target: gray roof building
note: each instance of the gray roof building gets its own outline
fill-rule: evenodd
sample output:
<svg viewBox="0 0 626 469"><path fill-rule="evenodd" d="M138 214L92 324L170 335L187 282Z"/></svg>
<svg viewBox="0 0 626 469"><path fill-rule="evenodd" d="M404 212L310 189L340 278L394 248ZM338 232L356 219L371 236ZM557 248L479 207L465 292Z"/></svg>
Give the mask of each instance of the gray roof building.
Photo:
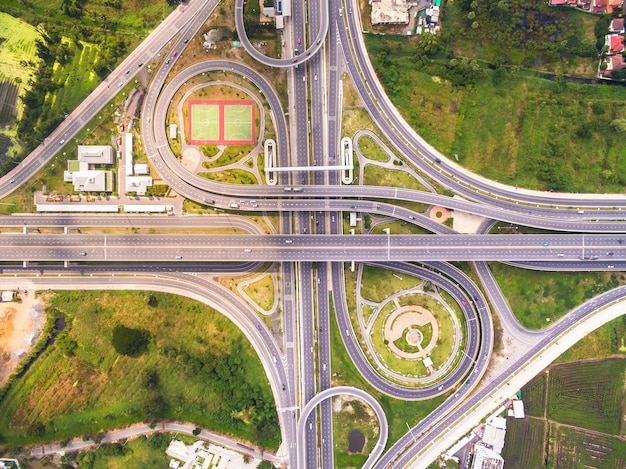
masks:
<svg viewBox="0 0 626 469"><path fill-rule="evenodd" d="M82 163L95 164L114 164L114 154L112 146L78 145L78 161Z"/></svg>

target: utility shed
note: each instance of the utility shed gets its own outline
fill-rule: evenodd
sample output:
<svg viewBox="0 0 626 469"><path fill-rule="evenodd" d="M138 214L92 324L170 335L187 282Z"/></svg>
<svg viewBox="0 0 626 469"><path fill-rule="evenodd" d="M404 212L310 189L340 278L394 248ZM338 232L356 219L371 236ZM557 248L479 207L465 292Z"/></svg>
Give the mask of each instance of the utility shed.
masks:
<svg viewBox="0 0 626 469"><path fill-rule="evenodd" d="M178 133L177 125L175 124L170 124L169 129L169 138L173 140L176 139L177 139Z"/></svg>
<svg viewBox="0 0 626 469"><path fill-rule="evenodd" d="M11 302L15 297L15 292L13 291L3 291L1 294L1 301L4 302Z"/></svg>
<svg viewBox="0 0 626 469"><path fill-rule="evenodd" d="M521 400L514 400L513 403L513 416L516 418L523 418L525 417L524 406L523 401Z"/></svg>

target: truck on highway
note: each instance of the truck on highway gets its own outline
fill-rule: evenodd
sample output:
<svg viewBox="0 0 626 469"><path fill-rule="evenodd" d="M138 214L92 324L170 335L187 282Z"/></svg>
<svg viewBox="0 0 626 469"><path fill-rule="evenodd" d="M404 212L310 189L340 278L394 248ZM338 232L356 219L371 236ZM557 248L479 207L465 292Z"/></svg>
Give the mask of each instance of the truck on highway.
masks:
<svg viewBox="0 0 626 469"><path fill-rule="evenodd" d="M283 188L284 192L291 192L292 190L292 188L290 187L285 187Z"/></svg>
<svg viewBox="0 0 626 469"><path fill-rule="evenodd" d="M229 206L230 208L234 208L235 209L240 207L239 204L232 202L234 203L230 203Z"/></svg>

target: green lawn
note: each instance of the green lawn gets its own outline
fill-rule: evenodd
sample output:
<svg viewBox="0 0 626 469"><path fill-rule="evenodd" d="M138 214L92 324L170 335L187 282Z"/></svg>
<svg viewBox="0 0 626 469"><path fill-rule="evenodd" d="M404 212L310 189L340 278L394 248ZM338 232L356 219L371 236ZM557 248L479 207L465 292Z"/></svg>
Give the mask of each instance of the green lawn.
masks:
<svg viewBox="0 0 626 469"><path fill-rule="evenodd" d="M382 149L378 143L374 139L367 135L362 135L358 140L358 148L366 158L376 161L382 162L386 162L390 160L390 155Z"/></svg>
<svg viewBox="0 0 626 469"><path fill-rule="evenodd" d="M363 268L363 273L361 287L361 295L366 299L376 302L381 302L387 299L391 295L400 291L415 287L421 283L420 279L404 274L394 274L391 270L373 266L365 265ZM350 289L354 288L354 284L351 285L347 283L347 288Z"/></svg>
<svg viewBox="0 0 626 469"><path fill-rule="evenodd" d="M74 292L51 294L49 307L60 310L67 317L68 329L34 364L23 378L17 379L0 405L0 432L7 444L26 443L42 439L49 440L93 433L155 418L164 417L193 422L216 431L226 433L273 448L278 446L279 433L273 398L259 360L245 337L228 319L210 308L192 300L168 294L137 292ZM151 337L147 352L136 358L117 354L111 346L111 330L116 323L148 331ZM73 354L64 353L67 343L74 344ZM145 375L155 375L147 382Z"/></svg>

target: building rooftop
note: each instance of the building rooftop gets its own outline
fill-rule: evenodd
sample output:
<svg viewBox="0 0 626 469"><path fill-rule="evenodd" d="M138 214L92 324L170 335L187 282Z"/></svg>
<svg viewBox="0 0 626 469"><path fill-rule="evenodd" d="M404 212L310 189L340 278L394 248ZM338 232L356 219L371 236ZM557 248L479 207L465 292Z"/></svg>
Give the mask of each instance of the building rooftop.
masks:
<svg viewBox="0 0 626 469"><path fill-rule="evenodd" d="M497 453L492 450L481 445L475 445L474 450L474 457L471 469L502 469L504 465L504 461L502 457Z"/></svg>
<svg viewBox="0 0 626 469"><path fill-rule="evenodd" d="M89 164L114 164L114 157L113 148L109 146L80 145L78 147L78 162L85 162Z"/></svg>

